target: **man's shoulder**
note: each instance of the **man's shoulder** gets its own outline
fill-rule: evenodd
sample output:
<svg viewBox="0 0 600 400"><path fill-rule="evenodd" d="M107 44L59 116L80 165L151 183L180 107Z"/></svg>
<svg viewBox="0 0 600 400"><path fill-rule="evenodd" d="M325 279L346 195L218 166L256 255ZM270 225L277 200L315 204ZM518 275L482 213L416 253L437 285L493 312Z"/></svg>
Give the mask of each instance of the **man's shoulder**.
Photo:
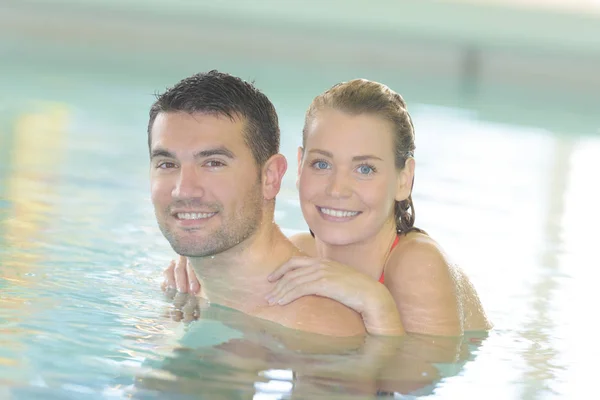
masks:
<svg viewBox="0 0 600 400"><path fill-rule="evenodd" d="M304 253L310 256L315 256L316 254L315 240L310 233L298 233L293 235L289 238L292 243Z"/></svg>
<svg viewBox="0 0 600 400"><path fill-rule="evenodd" d="M290 328L330 336L344 337L359 336L364 335L366 332L362 318L358 313L344 305L334 300L328 298L316 296L304 296L287 305L279 307L274 307L268 312L269 316L268 318Z"/></svg>
<svg viewBox="0 0 600 400"><path fill-rule="evenodd" d="M316 333L334 336L351 336L364 335L366 332L362 318L360 314L346 306L334 300L328 298L317 296L307 296L297 300L298 304L298 316L303 320L302 323L312 327Z"/></svg>

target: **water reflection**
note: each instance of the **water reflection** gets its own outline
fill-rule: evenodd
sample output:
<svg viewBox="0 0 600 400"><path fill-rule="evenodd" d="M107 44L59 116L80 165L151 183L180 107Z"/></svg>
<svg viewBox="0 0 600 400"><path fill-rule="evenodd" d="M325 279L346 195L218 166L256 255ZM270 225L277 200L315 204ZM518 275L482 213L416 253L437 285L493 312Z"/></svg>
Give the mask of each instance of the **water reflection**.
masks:
<svg viewBox="0 0 600 400"><path fill-rule="evenodd" d="M236 311L215 305L199 304L197 308L189 303L181 310L181 303L174 306L181 311L169 315L193 322L183 323L167 319L163 324L173 326L170 337L159 335L154 340L162 356L144 360L142 374L138 375L134 388L128 390L134 398L153 398L162 395L202 398L251 398L255 395L291 395L306 399L321 396L328 398L369 398L377 396L392 396L396 393L419 395L431 394L442 379L460 374L465 364L474 359L478 348L485 337L476 335L465 338L444 338L412 335L404 338L380 337L334 338L291 330L271 322L251 317ZM179 335L172 334L179 329Z"/></svg>
<svg viewBox="0 0 600 400"><path fill-rule="evenodd" d="M555 339L556 325L551 312L554 295L559 288L559 282L561 275L559 259L563 247L561 222L565 212L565 194L568 188L569 182L571 159L574 147L574 142L573 138L557 136L554 142L552 161L549 170L550 181L547 187L547 199L545 216L542 227L543 246L540 256L539 271L536 275L537 281L532 283L531 309L530 316L521 333L523 337L529 340L531 344L524 353L524 358L527 362L527 367L524 372L523 380L524 384L523 397L529 399L535 399L555 393L553 387L556 383L556 373L561 367L558 361L559 350L555 345Z"/></svg>
<svg viewBox="0 0 600 400"><path fill-rule="evenodd" d="M34 104L24 112L20 112L3 122L7 132L1 132L2 158L7 161L0 169L0 266L0 310L0 365L8 368L10 373L4 374L4 380L9 381L18 375L24 361L19 355L27 351L28 345L40 331L21 322L32 316L30 304L40 295L33 288L44 276L39 270L44 257L40 249L48 244L44 232L52 224L47 215L53 213L53 205L47 199L55 190L64 154L63 150L69 117L67 106L55 103ZM54 300L46 297L42 307L36 307L37 313L53 306Z"/></svg>

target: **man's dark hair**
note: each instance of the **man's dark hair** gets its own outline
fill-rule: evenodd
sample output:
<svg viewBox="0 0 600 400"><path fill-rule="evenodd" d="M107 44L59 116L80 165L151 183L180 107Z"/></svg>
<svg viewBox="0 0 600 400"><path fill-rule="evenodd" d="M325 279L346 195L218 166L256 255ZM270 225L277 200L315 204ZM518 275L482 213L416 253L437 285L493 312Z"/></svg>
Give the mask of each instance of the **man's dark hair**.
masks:
<svg viewBox="0 0 600 400"><path fill-rule="evenodd" d="M208 72L196 74L184 79L158 96L149 113L148 134L148 146L151 147L151 133L153 124L159 112L176 112L213 114L219 116L225 116L233 120L241 117L245 124L244 135L245 141L251 151L258 166L262 167L271 156L279 152L280 134L277 114L275 108L269 99L252 84L232 75L213 70Z"/></svg>

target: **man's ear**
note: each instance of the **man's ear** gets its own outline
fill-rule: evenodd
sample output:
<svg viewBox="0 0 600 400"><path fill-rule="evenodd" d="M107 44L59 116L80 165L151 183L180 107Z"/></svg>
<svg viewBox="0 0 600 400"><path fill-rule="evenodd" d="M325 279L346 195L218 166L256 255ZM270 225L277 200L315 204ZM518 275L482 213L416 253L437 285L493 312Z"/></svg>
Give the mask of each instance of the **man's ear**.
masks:
<svg viewBox="0 0 600 400"><path fill-rule="evenodd" d="M303 156L304 154L304 150L302 146L298 147L297 156L297 169L296 186L298 190L299 185L299 181L301 172Z"/></svg>
<svg viewBox="0 0 600 400"><path fill-rule="evenodd" d="M263 198L270 201L276 197L280 190L283 177L287 169L287 159L281 154L275 154L266 161L262 171Z"/></svg>
<svg viewBox="0 0 600 400"><path fill-rule="evenodd" d="M415 162L414 158L410 157L406 161L404 168L399 172L397 183L395 201L401 201L405 200L411 195L414 178L415 168Z"/></svg>

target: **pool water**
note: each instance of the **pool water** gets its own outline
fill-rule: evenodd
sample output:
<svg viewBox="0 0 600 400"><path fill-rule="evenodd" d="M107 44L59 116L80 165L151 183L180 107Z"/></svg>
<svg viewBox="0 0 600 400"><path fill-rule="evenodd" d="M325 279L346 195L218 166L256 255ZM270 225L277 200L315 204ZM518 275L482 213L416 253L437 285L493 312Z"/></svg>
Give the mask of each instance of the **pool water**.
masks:
<svg viewBox="0 0 600 400"><path fill-rule="evenodd" d="M444 83L425 82L381 69L370 73L359 69L313 71L282 65L245 65L221 60L216 67L253 80L272 98L280 115L283 151L290 163L277 205L276 220L287 233L306 230L295 190L296 149L300 142L304 110L314 96L340 80L361 76L380 80L405 95L417 129L417 169L414 196L418 226L428 231L470 276L495 327L487 337L469 337L459 340L412 336L399 341L374 338L356 343L292 332L224 308L202 305L202 321L180 322L172 302L160 291L161 271L174 255L157 228L149 198L146 116L154 94L188 74L216 66L208 62L167 71L115 70L54 60L42 70L28 60L8 60L2 63L0 112L0 399L140 398L277 399L294 394L300 398L370 398L395 392L396 399L429 395L433 398L514 398L533 399L581 396L593 391L593 361L598 354L593 343L598 326L593 309L598 302L596 240L600 217L596 208L600 195L594 188L600 166L600 124L592 107L564 112L539 98L538 109L527 110L501 88L482 88L477 98L456 95L441 102L436 95Z"/></svg>

